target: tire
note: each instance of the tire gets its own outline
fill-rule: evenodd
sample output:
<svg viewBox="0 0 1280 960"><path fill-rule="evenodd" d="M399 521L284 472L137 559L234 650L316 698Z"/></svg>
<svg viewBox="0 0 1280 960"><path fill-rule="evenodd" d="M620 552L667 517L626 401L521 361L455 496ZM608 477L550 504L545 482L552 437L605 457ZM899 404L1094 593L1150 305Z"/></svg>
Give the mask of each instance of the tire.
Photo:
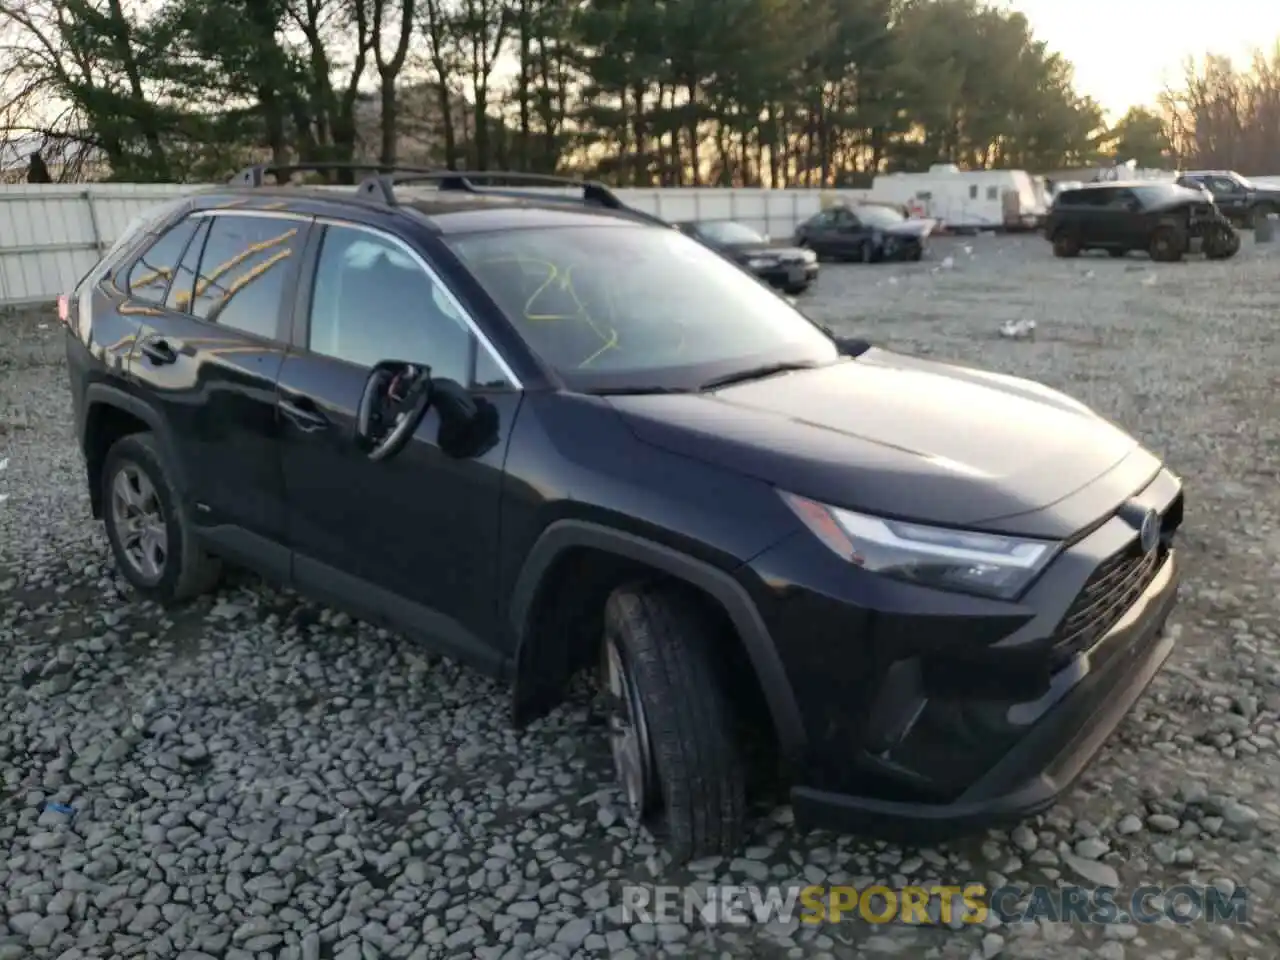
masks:
<svg viewBox="0 0 1280 960"><path fill-rule="evenodd" d="M1053 252L1056 257L1063 258L1073 258L1078 256L1082 249L1076 236L1066 233L1059 233L1052 239Z"/></svg>
<svg viewBox="0 0 1280 960"><path fill-rule="evenodd" d="M1238 233L1223 224L1212 229L1211 233L1205 238L1203 250L1207 260L1224 260L1232 257L1240 250L1240 241Z"/></svg>
<svg viewBox="0 0 1280 960"><path fill-rule="evenodd" d="M809 284L800 284L798 285L788 285L783 288L784 293L791 296L798 296L806 292L809 288Z"/></svg>
<svg viewBox="0 0 1280 960"><path fill-rule="evenodd" d="M154 435L144 432L125 436L116 441L107 453L102 472L103 521L117 568L139 595L166 605L182 602L214 589L221 574L221 563L201 548L192 534L191 524L165 465ZM155 520L147 528L163 532L164 550L133 548L124 525L124 497L117 497L117 484L128 487L137 501L154 506ZM145 563L139 563L139 553L146 553L154 564L154 572L149 572ZM148 544L156 544L157 537L144 538Z"/></svg>
<svg viewBox="0 0 1280 960"><path fill-rule="evenodd" d="M714 628L692 598L677 589L655 584L632 584L616 590L606 602L604 648L606 691L610 657L616 655L626 698L641 717L637 727L647 747L643 766L649 787L637 798L624 788L634 815L657 826L675 863L734 852L741 839L746 818L746 768L731 706L721 689L721 677L714 665ZM620 778L625 776L615 748L615 761Z"/></svg>
<svg viewBox="0 0 1280 960"><path fill-rule="evenodd" d="M1161 226L1154 231L1150 238L1148 247L1151 259L1157 262L1177 262L1182 260L1186 250L1187 245L1184 237L1178 229L1172 226Z"/></svg>

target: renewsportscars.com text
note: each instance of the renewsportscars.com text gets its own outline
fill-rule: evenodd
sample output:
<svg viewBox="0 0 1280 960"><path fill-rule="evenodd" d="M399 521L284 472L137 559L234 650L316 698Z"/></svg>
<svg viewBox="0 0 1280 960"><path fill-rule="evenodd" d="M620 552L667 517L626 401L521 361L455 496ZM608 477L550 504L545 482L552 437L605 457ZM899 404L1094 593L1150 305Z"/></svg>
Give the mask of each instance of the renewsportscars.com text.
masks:
<svg viewBox="0 0 1280 960"><path fill-rule="evenodd" d="M871 885L860 889L852 886L626 886L622 892L622 908L625 922L742 925L795 921L812 925L846 922L961 925L986 923L991 916L1006 924L1050 922L1085 924L1130 923L1144 925L1171 921L1176 924L1246 922L1249 915L1248 892L1242 887L1227 892L1214 886L1140 886L1127 892L1111 887L993 887L976 883L961 885L907 886Z"/></svg>

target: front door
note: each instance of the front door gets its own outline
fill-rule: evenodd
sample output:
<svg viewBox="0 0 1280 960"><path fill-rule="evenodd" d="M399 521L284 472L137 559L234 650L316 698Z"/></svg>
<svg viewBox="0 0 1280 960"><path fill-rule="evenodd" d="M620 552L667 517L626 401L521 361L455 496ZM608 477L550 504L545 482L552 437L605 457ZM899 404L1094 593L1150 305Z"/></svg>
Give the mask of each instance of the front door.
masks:
<svg viewBox="0 0 1280 960"><path fill-rule="evenodd" d="M295 581L372 620L422 635L441 649L492 673L501 668L506 651L500 649L497 604L499 517L506 443L523 395L509 388L510 373L475 333L464 310L425 259L404 240L366 226L333 222L323 227L310 294L294 322L293 347L284 362L279 384L283 431L283 468ZM469 388L475 401L493 406L497 427L488 450L458 454L441 441L441 416L430 408L406 448L387 460L372 462L355 442L355 422L360 399L372 366L386 359L429 365L433 376L447 378Z"/></svg>
<svg viewBox="0 0 1280 960"><path fill-rule="evenodd" d="M161 412L189 497L187 507L194 522L220 550L273 573L287 574L283 489L279 458L275 384L283 362L291 293L311 223L310 219L281 213L197 211L175 225L129 267L125 282L128 296L118 309L142 319L131 368Z"/></svg>

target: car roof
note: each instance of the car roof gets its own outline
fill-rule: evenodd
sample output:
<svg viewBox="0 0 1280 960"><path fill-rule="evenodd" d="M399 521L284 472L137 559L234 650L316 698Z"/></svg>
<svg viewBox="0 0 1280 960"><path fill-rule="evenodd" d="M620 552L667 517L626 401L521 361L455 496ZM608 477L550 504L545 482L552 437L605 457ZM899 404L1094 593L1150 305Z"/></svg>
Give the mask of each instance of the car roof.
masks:
<svg viewBox="0 0 1280 960"><path fill-rule="evenodd" d="M215 192L225 196L242 196L259 201L279 201L282 208L304 201L356 206L364 210L394 216L407 210L417 211L440 233L449 234L539 226L593 225L647 225L638 211L610 209L566 195L549 194L517 197L499 193L472 193L401 188L402 197L395 206L374 197L357 195L354 188L272 185L259 187L230 186Z"/></svg>
<svg viewBox="0 0 1280 960"><path fill-rule="evenodd" d="M321 210L346 207L359 209L366 219L409 217L437 233L450 234L536 227L579 225L672 227L668 221L629 206L606 186L595 181L513 171L464 171L403 167L371 167L348 163L291 164L260 164L243 169L224 188L206 193L206 202L234 206L245 203L260 208ZM288 179L299 171L326 172L344 170L355 180L360 173L358 186L292 185Z"/></svg>
<svg viewBox="0 0 1280 960"><path fill-rule="evenodd" d="M1128 189L1140 187L1167 186L1179 186L1172 180L1125 180L1123 181L1108 181L1087 183L1063 191L1063 193L1073 193L1077 192L1107 189Z"/></svg>

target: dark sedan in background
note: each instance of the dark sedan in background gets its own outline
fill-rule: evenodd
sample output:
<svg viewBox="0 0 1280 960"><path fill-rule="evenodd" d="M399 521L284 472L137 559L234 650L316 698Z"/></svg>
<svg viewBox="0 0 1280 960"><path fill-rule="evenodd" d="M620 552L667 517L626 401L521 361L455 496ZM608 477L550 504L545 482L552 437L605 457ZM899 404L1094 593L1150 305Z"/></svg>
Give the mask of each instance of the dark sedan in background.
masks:
<svg viewBox="0 0 1280 960"><path fill-rule="evenodd" d="M868 204L855 207L837 206L822 211L799 225L794 239L797 245L813 250L821 259L856 260L867 263L886 261L918 261L924 257L927 239L937 224L933 219L912 219L892 207Z"/></svg>
<svg viewBox="0 0 1280 960"><path fill-rule="evenodd" d="M819 270L816 254L809 250L776 244L752 228L734 221L683 221L674 225L681 231L734 260L772 286L792 295L803 293L816 280Z"/></svg>

